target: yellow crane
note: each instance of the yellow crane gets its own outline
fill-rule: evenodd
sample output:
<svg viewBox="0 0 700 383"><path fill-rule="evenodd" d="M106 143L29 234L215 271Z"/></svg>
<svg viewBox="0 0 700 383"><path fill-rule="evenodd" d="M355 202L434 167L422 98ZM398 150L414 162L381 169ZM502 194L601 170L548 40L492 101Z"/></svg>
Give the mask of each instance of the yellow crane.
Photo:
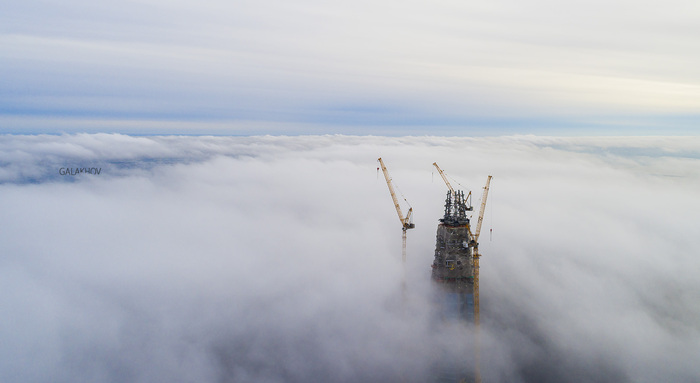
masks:
<svg viewBox="0 0 700 383"><path fill-rule="evenodd" d="M450 192L454 195L455 193L455 191L449 182L444 173L442 169L438 166L436 162L433 163L433 164L438 171L440 175L446 184Z"/></svg>
<svg viewBox="0 0 700 383"><path fill-rule="evenodd" d="M405 264L406 260L406 231L415 227L414 223L412 221L412 208L409 203L409 208L406 216L404 217L401 209L392 183L392 179L381 157L378 159L385 178L394 204L396 210L400 221L402 225L402 260Z"/></svg>
<svg viewBox="0 0 700 383"><path fill-rule="evenodd" d="M447 178L447 177L444 172L438 165L435 161L433 164L442 178L449 190L452 195L454 196L456 195L455 191L450 183ZM464 200L469 203L466 209L466 210L470 211L472 210L471 203L469 198L471 197L471 191L469 191L467 196Z"/></svg>
<svg viewBox="0 0 700 383"><path fill-rule="evenodd" d="M473 240L472 244L473 248L474 291L474 313L475 335L475 358L476 362L475 377L475 383L481 383L480 366L480 343L479 334L480 320L479 297L479 260L481 256L478 249L478 239L480 234L490 183L493 176L489 175L484 188L481 200L481 204L475 233L472 236Z"/></svg>

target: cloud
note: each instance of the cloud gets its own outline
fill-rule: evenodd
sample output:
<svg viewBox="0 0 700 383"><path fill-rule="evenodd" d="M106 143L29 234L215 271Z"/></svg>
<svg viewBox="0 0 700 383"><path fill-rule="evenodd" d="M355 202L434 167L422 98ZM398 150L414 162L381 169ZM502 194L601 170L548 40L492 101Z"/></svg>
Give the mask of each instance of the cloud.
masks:
<svg viewBox="0 0 700 383"><path fill-rule="evenodd" d="M650 117L662 119L653 127L678 130L693 125L677 121L678 116L697 120L699 93L693 36L699 32L692 16L698 8L681 0L659 4L591 2L562 6L541 0L524 5L511 1L484 4L443 1L436 5L388 1L330 5L311 0L291 4L272 0L253 3L199 2L104 2L99 5L75 1L40 6L12 5L1 17L5 28L0 35L6 75L0 95L5 125L13 118L93 119L221 122L253 121L269 123L355 125L412 125L451 126L452 132L463 127L481 127L488 121L511 124L508 134L524 130L517 122L537 123L551 120L566 127L629 124L646 125ZM294 133L314 131L289 126ZM31 132L39 131L41 124L31 124ZM189 132L212 128L191 126Z"/></svg>
<svg viewBox="0 0 700 383"><path fill-rule="evenodd" d="M494 175L481 242L482 354L484 380L517 382L577 380L582 381L693 381L697 375L699 294L696 228L699 140L692 138L609 138L505 137L488 138L311 136L303 137L141 137L83 134L56 136L0 136L2 249L0 300L4 309L0 369L2 381L146 381L263 382L429 381L451 364L471 372L473 338L467 329L437 319L429 278L437 220L441 214L445 187L429 165L435 161L477 197L488 173ZM407 296L401 294L400 226L375 160L382 155L399 188L414 208L416 228L408 233ZM58 176L57 166L102 166L100 175Z"/></svg>

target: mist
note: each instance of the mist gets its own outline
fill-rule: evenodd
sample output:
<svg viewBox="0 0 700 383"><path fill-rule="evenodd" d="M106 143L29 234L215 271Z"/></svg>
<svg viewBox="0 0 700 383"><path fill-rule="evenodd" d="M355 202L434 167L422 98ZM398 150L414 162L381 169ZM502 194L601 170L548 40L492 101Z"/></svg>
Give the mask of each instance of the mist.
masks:
<svg viewBox="0 0 700 383"><path fill-rule="evenodd" d="M470 372L473 365L473 340L470 326L443 322L435 315L430 280L436 228L447 188L430 166L435 161L464 189L472 191L476 205L488 174L493 176L481 239L482 376L485 382L693 382L700 376L700 279L700 230L695 222L700 211L700 139L684 137L568 138L520 136L482 138L309 136L295 137L136 137L110 134L0 136L0 301L3 309L0 350L0 380L30 382L187 382L430 381L439 365L454 362ZM400 191L414 209L416 228L408 232L408 259L404 275L401 263L401 227L376 160L381 155ZM100 168L100 174L60 175L60 168Z"/></svg>

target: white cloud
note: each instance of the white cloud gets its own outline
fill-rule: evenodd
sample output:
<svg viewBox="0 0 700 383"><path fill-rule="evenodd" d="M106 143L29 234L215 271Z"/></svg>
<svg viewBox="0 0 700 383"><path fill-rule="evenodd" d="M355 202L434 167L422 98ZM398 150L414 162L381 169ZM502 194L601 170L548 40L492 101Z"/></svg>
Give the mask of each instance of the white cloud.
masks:
<svg viewBox="0 0 700 383"><path fill-rule="evenodd" d="M309 136L305 137L141 137L85 134L57 136L2 136L0 140L3 181L0 190L2 260L0 264L3 317L0 373L2 380L41 381L262 381L426 381L450 348L463 355L468 369L472 350L470 335L442 325L431 316L429 270L434 250L435 227L442 212L444 184L430 172L434 160L477 197L488 173L494 176L482 239L483 375L490 381L560 381L574 373L582 381L655 381L670 375L677 381L692 381L698 372L695 362L700 336L696 253L700 245L694 223L697 206L699 140L692 138L597 138L507 137L486 138ZM417 227L408 233L408 307L401 309L400 226L375 160L382 155L399 187L414 207ZM93 166L102 166L101 175L58 176L57 166Z"/></svg>

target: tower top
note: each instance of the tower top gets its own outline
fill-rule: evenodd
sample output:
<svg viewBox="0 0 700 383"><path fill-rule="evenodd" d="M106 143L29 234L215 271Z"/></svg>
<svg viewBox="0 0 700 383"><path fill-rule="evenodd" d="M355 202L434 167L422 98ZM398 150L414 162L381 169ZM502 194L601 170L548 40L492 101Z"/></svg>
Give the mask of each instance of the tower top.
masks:
<svg viewBox="0 0 700 383"><path fill-rule="evenodd" d="M458 226L465 226L469 224L469 219L466 215L466 212L472 210L472 206L467 206L467 202L465 199L464 192L460 190L453 192L448 190L445 202L445 209L444 216L439 221L447 226L457 227Z"/></svg>

